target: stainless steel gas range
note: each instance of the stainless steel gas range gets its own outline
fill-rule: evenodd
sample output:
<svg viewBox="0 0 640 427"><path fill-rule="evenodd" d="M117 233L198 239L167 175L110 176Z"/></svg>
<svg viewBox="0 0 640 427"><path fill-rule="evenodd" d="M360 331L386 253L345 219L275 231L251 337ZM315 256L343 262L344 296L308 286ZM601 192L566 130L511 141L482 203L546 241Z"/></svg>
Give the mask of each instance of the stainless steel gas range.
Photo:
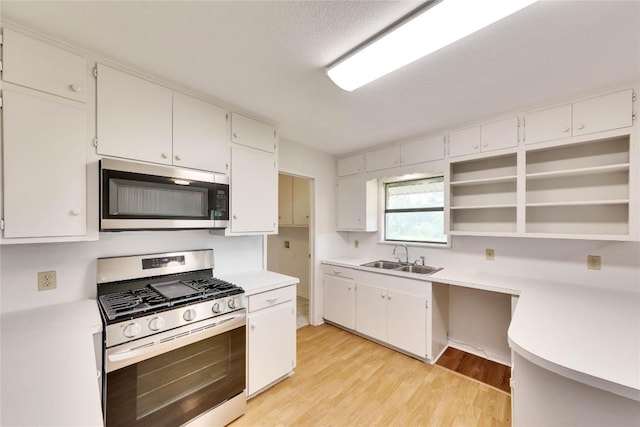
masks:
<svg viewBox="0 0 640 427"><path fill-rule="evenodd" d="M213 277L213 250L190 251L97 259L98 301L104 324L103 369L103 408L106 426L138 426L225 425L243 414L246 407L245 379L246 329L244 289Z"/></svg>

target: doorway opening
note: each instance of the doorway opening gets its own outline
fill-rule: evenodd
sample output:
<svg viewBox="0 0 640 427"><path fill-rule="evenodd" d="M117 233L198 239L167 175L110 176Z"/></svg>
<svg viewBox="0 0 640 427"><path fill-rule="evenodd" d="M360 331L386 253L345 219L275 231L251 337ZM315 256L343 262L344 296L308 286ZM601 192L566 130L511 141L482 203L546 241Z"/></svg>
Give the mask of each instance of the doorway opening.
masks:
<svg viewBox="0 0 640 427"><path fill-rule="evenodd" d="M279 220L278 234L267 236L267 270L299 278L296 293L297 328L310 324L310 307L312 307L312 266L313 218L311 214L313 210L313 179L280 172L279 177L278 216Z"/></svg>

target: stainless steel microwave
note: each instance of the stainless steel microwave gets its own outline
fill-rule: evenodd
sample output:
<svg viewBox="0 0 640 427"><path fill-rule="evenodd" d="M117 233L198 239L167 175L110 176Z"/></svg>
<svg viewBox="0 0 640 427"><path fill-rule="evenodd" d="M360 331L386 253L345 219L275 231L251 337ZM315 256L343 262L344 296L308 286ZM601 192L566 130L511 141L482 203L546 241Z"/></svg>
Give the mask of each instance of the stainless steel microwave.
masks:
<svg viewBox="0 0 640 427"><path fill-rule="evenodd" d="M227 228L229 220L229 190L228 179L225 175L193 170L110 159L101 159L100 164L100 231L191 229L212 229Z"/></svg>

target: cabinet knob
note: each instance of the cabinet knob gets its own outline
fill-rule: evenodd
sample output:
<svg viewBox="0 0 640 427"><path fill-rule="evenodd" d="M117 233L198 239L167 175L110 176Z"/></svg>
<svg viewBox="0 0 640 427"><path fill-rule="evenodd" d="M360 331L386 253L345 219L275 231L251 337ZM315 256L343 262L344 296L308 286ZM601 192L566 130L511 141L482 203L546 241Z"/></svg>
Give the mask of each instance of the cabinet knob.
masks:
<svg viewBox="0 0 640 427"><path fill-rule="evenodd" d="M565 127L563 131L561 132L566 133L567 133L571 130L570 129L569 127Z"/></svg>
<svg viewBox="0 0 640 427"><path fill-rule="evenodd" d="M233 218L234 220L237 219L237 215L233 215Z"/></svg>
<svg viewBox="0 0 640 427"><path fill-rule="evenodd" d="M181 160L181 156L177 155L175 156L175 160L180 161Z"/></svg>
<svg viewBox="0 0 640 427"><path fill-rule="evenodd" d="M585 124L580 124L576 127L580 130L581 130L585 128Z"/></svg>
<svg viewBox="0 0 640 427"><path fill-rule="evenodd" d="M256 328L257 324L256 326L256 323L251 323L251 324L250 326L252 330Z"/></svg>
<svg viewBox="0 0 640 427"><path fill-rule="evenodd" d="M483 146L484 148L485 146L485 148L489 146L488 142L487 144L486 142Z"/></svg>
<svg viewBox="0 0 640 427"><path fill-rule="evenodd" d="M233 135L233 138L238 138L238 137L237 133L233 133L232 137Z"/></svg>
<svg viewBox="0 0 640 427"><path fill-rule="evenodd" d="M70 213L72 216L77 216L81 214L82 212L82 210L77 208L75 208L71 210Z"/></svg>
<svg viewBox="0 0 640 427"><path fill-rule="evenodd" d="M385 294L383 294L385 293L381 294L381 298L384 299L385 298Z"/></svg>
<svg viewBox="0 0 640 427"><path fill-rule="evenodd" d="M387 299L390 300L392 299L390 294L389 296L388 294Z"/></svg>
<svg viewBox="0 0 640 427"><path fill-rule="evenodd" d="M161 157L164 159L167 159L168 157L169 156L165 153L161 153Z"/></svg>
<svg viewBox="0 0 640 427"><path fill-rule="evenodd" d="M352 289L352 287L350 284L347 289L350 290Z"/></svg>
<svg viewBox="0 0 640 427"><path fill-rule="evenodd" d="M82 90L83 90L81 86L73 84L71 84L70 87L71 91L78 93L82 92Z"/></svg>
<svg viewBox="0 0 640 427"><path fill-rule="evenodd" d="M479 147L479 145L475 145L474 144L473 149L478 149Z"/></svg>

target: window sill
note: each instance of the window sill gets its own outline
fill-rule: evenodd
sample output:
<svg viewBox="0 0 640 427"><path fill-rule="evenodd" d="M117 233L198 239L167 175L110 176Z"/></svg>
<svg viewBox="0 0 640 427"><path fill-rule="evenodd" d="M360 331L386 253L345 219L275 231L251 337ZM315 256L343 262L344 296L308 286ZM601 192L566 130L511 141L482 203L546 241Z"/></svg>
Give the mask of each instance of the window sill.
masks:
<svg viewBox="0 0 640 427"><path fill-rule="evenodd" d="M436 243L428 243L412 242L394 241L390 241L378 240L377 244L382 245L396 246L397 245L405 245L409 247L429 248L450 249L451 247L451 239L448 239L449 242L440 244Z"/></svg>

